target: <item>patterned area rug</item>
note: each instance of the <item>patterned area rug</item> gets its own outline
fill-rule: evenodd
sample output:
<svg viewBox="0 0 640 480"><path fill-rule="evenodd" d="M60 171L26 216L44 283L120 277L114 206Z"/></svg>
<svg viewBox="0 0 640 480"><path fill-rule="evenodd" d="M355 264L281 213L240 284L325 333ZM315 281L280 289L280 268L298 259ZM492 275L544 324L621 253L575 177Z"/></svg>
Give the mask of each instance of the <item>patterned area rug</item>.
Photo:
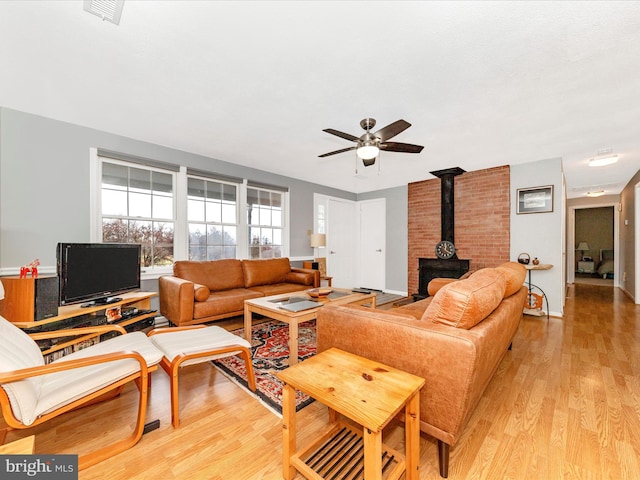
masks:
<svg viewBox="0 0 640 480"><path fill-rule="evenodd" d="M288 345L288 325L277 321L271 321L252 326L252 352L253 364L256 381L256 395L265 405L277 414L282 415L282 382L276 378L275 373L288 367L289 350ZM220 370L235 383L252 393L248 388L246 371L244 362L238 356L233 356L212 361L213 365ZM316 354L316 324L313 320L299 325L299 362ZM315 401L297 390L296 395L296 412ZM231 332L244 338L244 329L239 329Z"/></svg>

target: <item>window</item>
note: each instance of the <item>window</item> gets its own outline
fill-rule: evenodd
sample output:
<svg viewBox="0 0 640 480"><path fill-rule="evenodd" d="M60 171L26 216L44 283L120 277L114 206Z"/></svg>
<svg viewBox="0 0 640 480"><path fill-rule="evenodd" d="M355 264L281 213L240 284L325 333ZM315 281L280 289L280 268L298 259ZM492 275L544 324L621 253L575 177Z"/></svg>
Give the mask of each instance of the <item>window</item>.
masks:
<svg viewBox="0 0 640 480"><path fill-rule="evenodd" d="M134 166L119 162L103 159L101 173L101 223L102 241L109 243L138 243L142 245L142 256L141 263L143 267L159 267L172 265L174 258L174 227L175 223L174 212L174 173L138 165Z"/></svg>
<svg viewBox="0 0 640 480"><path fill-rule="evenodd" d="M91 152L91 242L141 243L145 278L152 278L171 272L174 261L187 259L197 261L230 258L275 258L288 256L288 211L289 197L287 187L264 184L232 176L94 148Z"/></svg>
<svg viewBox="0 0 640 480"><path fill-rule="evenodd" d="M210 260L237 257L237 238L238 218L237 185L193 177L188 177L188 184L188 254L190 260Z"/></svg>
<svg viewBox="0 0 640 480"><path fill-rule="evenodd" d="M274 258L283 256L283 236L284 227L283 214L284 192L251 187L247 187L247 206L248 248L249 258L255 259L260 258Z"/></svg>

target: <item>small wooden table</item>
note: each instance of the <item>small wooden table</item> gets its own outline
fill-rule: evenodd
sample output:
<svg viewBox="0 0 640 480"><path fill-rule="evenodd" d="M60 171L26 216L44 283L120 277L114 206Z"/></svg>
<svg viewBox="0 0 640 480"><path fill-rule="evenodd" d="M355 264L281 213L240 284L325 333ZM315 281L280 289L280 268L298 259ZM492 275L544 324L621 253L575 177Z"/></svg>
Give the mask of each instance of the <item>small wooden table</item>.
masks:
<svg viewBox="0 0 640 480"><path fill-rule="evenodd" d="M296 470L308 479L333 478L345 478L354 471L363 470L365 480L398 479L406 472L406 480L417 480L419 476L419 445L420 441L419 392L426 381L422 378L335 348L331 348L297 365L277 373L277 377L285 383L283 391L283 477L290 480L296 476ZM298 451L296 446L295 393L296 388L329 407L330 426L309 445ZM404 408L406 456L382 444L382 429ZM361 431L340 420L340 413L363 427Z"/></svg>
<svg viewBox="0 0 640 480"><path fill-rule="evenodd" d="M370 304L371 309L376 307L376 293L355 293L350 290L337 288L333 288L332 294L318 298L313 298L303 291L251 299L244 302L244 330L246 339L251 343L251 329L253 312L288 324L289 328L289 365L295 365L298 361L298 324L317 318L318 307L296 312L290 311L280 308L280 302L293 298L302 298L319 302L324 305L328 303L335 304Z"/></svg>

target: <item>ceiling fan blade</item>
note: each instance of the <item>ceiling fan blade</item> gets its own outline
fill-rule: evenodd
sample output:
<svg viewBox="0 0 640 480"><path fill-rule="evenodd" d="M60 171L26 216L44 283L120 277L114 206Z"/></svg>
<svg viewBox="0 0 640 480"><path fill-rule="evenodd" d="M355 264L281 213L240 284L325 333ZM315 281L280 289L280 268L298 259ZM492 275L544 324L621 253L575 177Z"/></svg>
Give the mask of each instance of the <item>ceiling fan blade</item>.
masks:
<svg viewBox="0 0 640 480"><path fill-rule="evenodd" d="M374 136L378 137L383 142L395 136L405 130L412 125L404 120L399 120L386 126L374 133Z"/></svg>
<svg viewBox="0 0 640 480"><path fill-rule="evenodd" d="M353 150L357 148L357 146L354 146L350 147L342 149L335 151L330 152L325 154L319 155L320 158L329 156L341 153L348 151Z"/></svg>
<svg viewBox="0 0 640 480"><path fill-rule="evenodd" d="M419 153L423 150L423 146L404 143L394 142L387 142L385 143L381 143L379 147L381 150L393 152L414 153Z"/></svg>
<svg viewBox="0 0 640 480"><path fill-rule="evenodd" d="M359 140L358 137L356 137L347 133L341 132L334 129L324 129L323 131L330 134L352 141L356 142Z"/></svg>

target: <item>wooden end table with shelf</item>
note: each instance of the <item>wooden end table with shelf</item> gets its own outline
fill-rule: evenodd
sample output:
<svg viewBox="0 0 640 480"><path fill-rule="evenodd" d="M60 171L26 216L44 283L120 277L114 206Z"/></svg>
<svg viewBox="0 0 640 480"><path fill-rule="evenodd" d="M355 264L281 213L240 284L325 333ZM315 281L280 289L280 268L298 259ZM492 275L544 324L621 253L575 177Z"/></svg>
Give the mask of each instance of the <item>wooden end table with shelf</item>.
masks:
<svg viewBox="0 0 640 480"><path fill-rule="evenodd" d="M283 477L288 480L294 479L297 470L308 479L343 478L357 470L363 470L365 480L391 480L400 479L404 472L406 480L417 480L419 476L420 425L419 416L419 393L426 381L422 378L335 348L331 348L299 364L277 373L277 377L284 382L283 395ZM330 426L309 445L298 451L296 443L295 392L296 388L329 407ZM403 408L405 424L405 455L389 448L381 442L383 429ZM341 420L341 414L362 426L361 430ZM322 454L322 461L315 461Z"/></svg>

